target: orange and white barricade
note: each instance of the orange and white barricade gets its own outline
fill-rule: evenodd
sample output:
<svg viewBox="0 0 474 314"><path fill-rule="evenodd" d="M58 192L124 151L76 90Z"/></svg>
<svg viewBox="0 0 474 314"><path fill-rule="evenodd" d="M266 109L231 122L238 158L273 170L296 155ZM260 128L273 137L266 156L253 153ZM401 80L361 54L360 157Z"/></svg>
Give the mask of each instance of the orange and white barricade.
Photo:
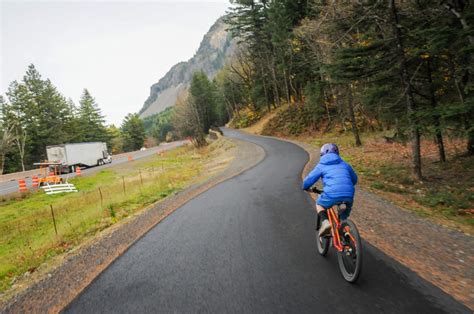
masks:
<svg viewBox="0 0 474 314"><path fill-rule="evenodd" d="M26 181L23 179L19 179L18 182L19 188L19 192L27 192L28 190L26 185Z"/></svg>
<svg viewBox="0 0 474 314"><path fill-rule="evenodd" d="M39 180L38 176L32 176L32 187L35 188L39 187Z"/></svg>

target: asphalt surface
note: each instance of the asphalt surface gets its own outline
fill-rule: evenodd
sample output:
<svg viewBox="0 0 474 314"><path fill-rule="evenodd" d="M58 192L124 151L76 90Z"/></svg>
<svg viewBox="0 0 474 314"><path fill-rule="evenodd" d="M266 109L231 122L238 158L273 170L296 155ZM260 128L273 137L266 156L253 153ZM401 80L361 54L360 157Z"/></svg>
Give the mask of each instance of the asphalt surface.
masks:
<svg viewBox="0 0 474 314"><path fill-rule="evenodd" d="M144 312L179 313L207 312L214 313L273 313L280 312L303 313L448 313L470 311L436 288L421 279L369 245L365 245L364 268L358 284L346 284L339 272L335 252L331 250L326 258L319 256L316 249L314 234L315 215L310 197L301 190L301 172L308 158L307 153L294 144L268 138L256 137L226 129L225 135L253 142L263 147L266 153L265 159L253 168L205 192L177 210L138 241L106 270L64 310L68 313L140 313Z"/></svg>
<svg viewBox="0 0 474 314"><path fill-rule="evenodd" d="M177 141L175 142L167 143L163 143L158 146L150 148L146 150L142 151L136 151L124 154L120 154L116 156L113 156L113 160L111 164L107 164L105 165L88 168L83 168L81 171L81 175L86 176L93 173L128 162L128 155L132 156L134 160L136 160L150 156L157 153L175 148L181 146L188 141ZM17 192L18 190L18 184L17 179L13 179L9 181L0 182L0 195L5 195ZM32 180L30 176L24 177L24 178L28 188L31 189L32 187ZM72 173L60 176L66 179L67 178L74 178L76 174ZM21 173L18 174L21 176Z"/></svg>

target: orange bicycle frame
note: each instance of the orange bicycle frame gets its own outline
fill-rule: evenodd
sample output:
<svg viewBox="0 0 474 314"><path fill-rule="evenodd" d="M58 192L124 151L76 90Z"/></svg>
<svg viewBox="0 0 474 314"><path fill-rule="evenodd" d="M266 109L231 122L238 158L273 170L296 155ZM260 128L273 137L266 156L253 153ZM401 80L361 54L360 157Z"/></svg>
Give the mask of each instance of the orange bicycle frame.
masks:
<svg viewBox="0 0 474 314"><path fill-rule="evenodd" d="M339 230L340 226L340 221L333 208L332 207L327 209L327 211L328 217L332 227L331 230L334 248L338 251L342 251L343 247L340 240L339 232L336 232Z"/></svg>

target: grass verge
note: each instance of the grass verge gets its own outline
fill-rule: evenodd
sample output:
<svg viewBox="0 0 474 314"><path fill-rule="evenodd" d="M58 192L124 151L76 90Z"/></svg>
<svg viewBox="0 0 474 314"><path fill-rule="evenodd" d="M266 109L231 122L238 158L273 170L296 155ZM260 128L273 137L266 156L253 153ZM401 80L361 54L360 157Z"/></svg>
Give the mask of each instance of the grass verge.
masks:
<svg viewBox="0 0 474 314"><path fill-rule="evenodd" d="M202 150L196 150L191 147L183 147L167 152L161 156L156 155L137 161L131 162L96 173L90 176L78 178L69 181L75 184L80 192L50 196L40 192L32 193L17 199L12 199L1 203L0 216L0 292L7 291L21 276L27 276L33 272L42 264L54 257L65 253L103 230L163 198L192 184L206 179L217 169L221 169L224 162L218 159L218 166L215 165L215 151L222 150L222 143L216 144ZM57 231L56 235L51 209L52 205Z"/></svg>

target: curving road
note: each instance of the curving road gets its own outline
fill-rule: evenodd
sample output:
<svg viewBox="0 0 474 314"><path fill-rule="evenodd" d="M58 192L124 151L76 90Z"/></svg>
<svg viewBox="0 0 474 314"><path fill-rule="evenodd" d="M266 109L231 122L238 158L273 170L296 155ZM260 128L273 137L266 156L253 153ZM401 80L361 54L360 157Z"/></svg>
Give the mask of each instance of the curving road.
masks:
<svg viewBox="0 0 474 314"><path fill-rule="evenodd" d="M150 231L119 258L64 310L69 313L168 312L189 313L200 312L223 313L274 313L278 312L309 313L420 313L471 312L451 298L367 244L362 279L355 285L347 284L339 273L335 254L333 250L323 259L316 251L313 232L315 215L309 196L300 189L301 171L308 158L305 151L293 144L273 139L247 135L231 130L225 130L225 135L253 142L263 147L266 153L265 159L253 168L207 191L180 208Z"/></svg>

